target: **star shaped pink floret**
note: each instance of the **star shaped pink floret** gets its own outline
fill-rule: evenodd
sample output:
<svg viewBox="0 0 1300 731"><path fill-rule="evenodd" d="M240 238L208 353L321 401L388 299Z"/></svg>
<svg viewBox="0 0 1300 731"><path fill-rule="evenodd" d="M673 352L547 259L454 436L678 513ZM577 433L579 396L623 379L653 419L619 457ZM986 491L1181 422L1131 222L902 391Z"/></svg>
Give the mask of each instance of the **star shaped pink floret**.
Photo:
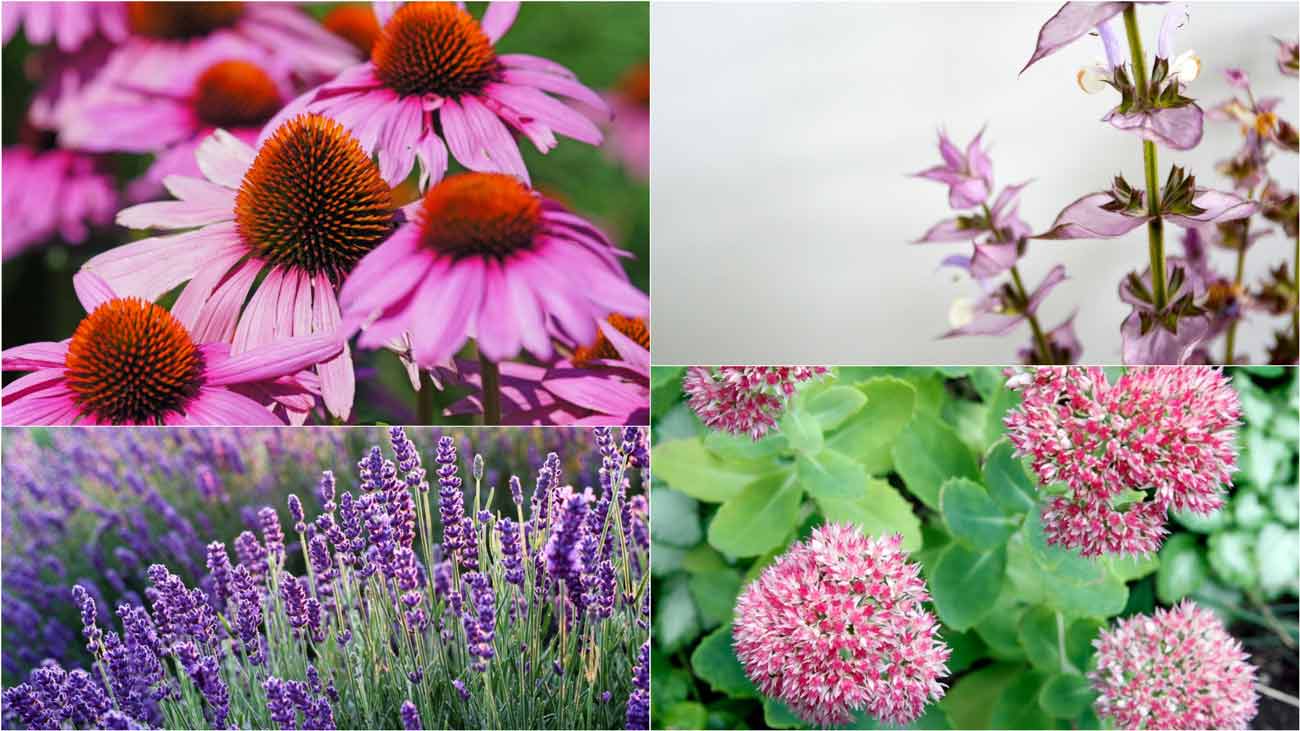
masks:
<svg viewBox="0 0 1300 731"><path fill-rule="evenodd" d="M789 397L794 394L797 384L825 376L830 370L824 367L785 367L723 366L715 369L695 367L689 369L683 380L683 388L695 413L710 428L740 435L748 435L756 441L764 436L774 426L784 410Z"/></svg>

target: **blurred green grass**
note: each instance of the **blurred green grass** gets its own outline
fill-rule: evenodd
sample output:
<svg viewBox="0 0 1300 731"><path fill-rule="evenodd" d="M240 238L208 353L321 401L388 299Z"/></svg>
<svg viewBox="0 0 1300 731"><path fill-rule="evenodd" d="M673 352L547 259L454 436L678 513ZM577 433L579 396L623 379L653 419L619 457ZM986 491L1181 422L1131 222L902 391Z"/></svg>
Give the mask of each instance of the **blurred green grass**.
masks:
<svg viewBox="0 0 1300 731"><path fill-rule="evenodd" d="M641 2L525 2L514 25L497 46L502 53L528 53L552 59L572 69L583 83L600 92L614 85L631 66L649 61L649 5ZM544 156L523 139L521 146L535 186L597 223L620 246L636 256L623 262L630 279L644 291L649 288L649 183L631 178L605 150L561 137L558 147ZM140 236L115 226L96 232L78 247L55 242L4 262L0 274L4 315L0 321L0 342L5 348L36 341L57 341L69 337L84 315L72 288L71 277L89 257ZM386 352L356 355L358 368L376 368L376 378L359 388L355 421L399 423L408 419L401 411L377 403L393 395L414 407L414 398L396 357ZM14 144L34 88L23 71L35 51L19 33L4 49L0 127L5 145ZM112 164L123 183L142 172L150 161L147 156L115 155ZM463 392L440 395L435 404L439 410L462 396ZM307 9L318 17L325 15L334 3L313 3ZM470 3L470 11L480 17L486 3ZM6 384L19 374L5 373ZM447 423L464 423L466 419L448 419Z"/></svg>

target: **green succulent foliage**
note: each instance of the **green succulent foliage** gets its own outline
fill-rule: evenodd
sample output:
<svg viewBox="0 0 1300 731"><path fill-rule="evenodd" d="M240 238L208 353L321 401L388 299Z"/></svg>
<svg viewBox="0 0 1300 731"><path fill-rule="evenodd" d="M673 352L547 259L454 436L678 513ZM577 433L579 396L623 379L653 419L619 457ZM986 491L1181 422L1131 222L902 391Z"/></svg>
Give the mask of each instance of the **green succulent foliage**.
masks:
<svg viewBox="0 0 1300 731"><path fill-rule="evenodd" d="M1092 642L1113 618L1192 597L1216 607L1240 607L1246 590L1271 598L1296 587L1297 508L1295 479L1296 385L1289 371L1236 375L1245 411L1239 471L1225 508L1209 516L1177 515L1160 554L1090 559L1046 543L1040 516L1044 490L1004 436L1003 417L1020 402L997 368L835 368L830 377L796 389L774 431L759 441L706 431L682 401L679 369L655 369L653 500L677 493L654 509L655 681L652 723L659 728L699 722L699 728L807 728L785 705L758 692L736 657L731 635L735 601L747 585L790 546L822 522L850 522L872 537L897 532L927 581L942 637L950 648L948 692L912 725L917 728L1103 728L1086 675L1094 663ZM851 728L881 728L879 722L862 713ZM1250 439L1266 446L1252 457Z"/></svg>

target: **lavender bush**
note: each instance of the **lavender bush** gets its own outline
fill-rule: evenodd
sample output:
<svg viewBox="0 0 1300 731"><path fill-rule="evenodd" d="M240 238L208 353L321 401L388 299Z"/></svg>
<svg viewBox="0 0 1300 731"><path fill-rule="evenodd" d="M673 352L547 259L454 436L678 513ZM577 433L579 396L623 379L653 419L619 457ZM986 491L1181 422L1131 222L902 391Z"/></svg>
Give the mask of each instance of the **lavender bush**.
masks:
<svg viewBox="0 0 1300 731"><path fill-rule="evenodd" d="M317 472L377 431L277 431L108 430L5 433L5 548L26 537L40 552L5 551L6 675L49 657L17 686L6 677L5 720L26 727L209 726L396 727L397 723L454 724L621 724L632 685L646 528L643 498L627 498L628 481L637 481L641 435L556 429L445 434L438 437L438 492L431 497L419 453L431 431L390 432L391 460L374 446L359 464L359 490L343 492L341 470ZM493 689L519 698L521 688L536 688L538 701L521 702L510 722L490 699ZM494 456L473 458L468 497L461 483L457 444ZM559 534L529 516L537 512L563 521L582 511L576 530ZM567 559L567 579L552 579L549 555ZM534 470L539 474L533 495L512 473ZM572 499L563 475L591 488ZM288 510L252 509L260 498L272 498ZM568 458L542 454L550 445L563 448ZM576 704L580 692L597 699L597 704ZM87 652L60 652L73 640Z"/></svg>

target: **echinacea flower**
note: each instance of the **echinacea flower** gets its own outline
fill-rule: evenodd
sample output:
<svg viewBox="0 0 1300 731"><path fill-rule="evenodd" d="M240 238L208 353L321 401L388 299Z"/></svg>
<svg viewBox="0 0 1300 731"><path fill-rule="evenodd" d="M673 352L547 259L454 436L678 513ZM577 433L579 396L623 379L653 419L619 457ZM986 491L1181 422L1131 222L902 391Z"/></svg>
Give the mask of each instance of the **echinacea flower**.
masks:
<svg viewBox="0 0 1300 731"><path fill-rule="evenodd" d="M886 723L903 726L919 717L928 703L942 699L950 650L938 635L938 619L923 606L929 595L918 564L909 562L901 547L901 534L869 539L851 524L826 524L815 529L808 541L795 543L746 587L737 602L733 635L736 654L750 679L762 693L787 705L797 716L818 727L852 723L856 711L864 711Z"/></svg>
<svg viewBox="0 0 1300 731"><path fill-rule="evenodd" d="M1257 713L1257 696L1254 688L1256 669L1239 641L1230 635L1217 615L1186 599L1171 609L1157 608L1153 615L1138 615L1121 619L1111 628L1103 629L1093 644L1097 649L1097 667L1087 675L1098 695L1094 705L1097 714L1120 728L1181 729L1244 729Z"/></svg>
<svg viewBox="0 0 1300 731"><path fill-rule="evenodd" d="M985 203L993 190L992 162L980 144L983 130L971 140L964 152L955 146L943 131L939 132L939 150L944 163L919 172L914 176L942 183L948 186L950 206L955 209L969 209Z"/></svg>
<svg viewBox="0 0 1300 731"><path fill-rule="evenodd" d="M830 372L826 367L782 367L724 366L712 369L698 367L690 368L683 378L682 386L692 409L704 424L710 428L738 435L747 435L757 441L776 425L797 385L823 377Z"/></svg>
<svg viewBox="0 0 1300 731"><path fill-rule="evenodd" d="M339 301L348 327L364 326L357 343L362 348L380 347L402 333L410 333L412 359L426 369L445 363L472 337L482 355L494 363L516 357L524 349L543 362L552 357L554 336L585 342L595 341L599 323L613 312L636 318L648 315L648 297L629 282L617 259L622 253L595 226L507 174L470 172L449 177L430 187L408 222L359 262L340 292Z"/></svg>
<svg viewBox="0 0 1300 731"><path fill-rule="evenodd" d="M285 122L255 150L221 129L200 143L195 156L205 179L171 175L163 183L180 200L141 204L119 212L118 223L132 228L151 227L194 230L127 243L91 259L84 267L104 277L116 291L151 301L187 281L173 311L202 338L230 342L235 354L288 337L332 333L340 321L337 287L360 260L389 235L396 223L392 194L371 159L336 121L307 113ZM337 356L316 366L324 402L330 413L346 421L355 395L355 377L350 353L346 347ZM423 331L441 332L437 326Z"/></svg>
<svg viewBox="0 0 1300 731"><path fill-rule="evenodd" d="M441 178L447 170L447 152L470 171L509 173L528 183L529 176L512 131L527 137L541 153L556 146L556 133L597 146L603 138L597 126L581 113L548 94L560 95L606 113L607 104L567 69L553 61L525 54L498 54L496 44L513 23L520 6L517 2L491 2L480 21L458 4L446 2L384 3L375 3L375 12L382 29L368 60L292 101L281 114L280 120L307 110L336 118L355 134L367 151L377 154L383 178L394 185L407 177L418 158L421 165L421 187Z"/></svg>
<svg viewBox="0 0 1300 731"><path fill-rule="evenodd" d="M326 29L349 42L364 56L369 56L380 33L380 26L371 3L335 3L321 20L322 24Z"/></svg>
<svg viewBox="0 0 1300 731"><path fill-rule="evenodd" d="M616 86L606 94L613 116L610 127L609 151L636 177L648 181L650 172L650 67L648 63L640 63L628 70Z"/></svg>
<svg viewBox="0 0 1300 731"><path fill-rule="evenodd" d="M28 42L34 45L42 45L54 41L61 52L68 53L78 50L88 40L97 35L115 43L126 39L128 29L123 4L116 2L9 2L0 7L0 21L3 43L7 44L21 26Z"/></svg>
<svg viewBox="0 0 1300 731"><path fill-rule="evenodd" d="M235 35L219 35L190 49L165 44L147 47L138 53L111 55L103 72L107 79L130 79L129 83L94 81L60 116L60 141L68 146L98 152L154 153L157 157L140 181L132 185L132 199L141 200L162 192L162 179L171 174L200 177L195 155L198 145L219 128L248 144L254 143L265 124L294 94L291 70L282 59L260 46Z"/></svg>
<svg viewBox="0 0 1300 731"><path fill-rule="evenodd" d="M1012 377L1007 386L1022 393L1022 405L1008 413L1003 422L1017 455L1030 457L1032 468L1042 486L1063 485L1066 491L1051 498L1041 514L1048 542L1092 556L1107 554L1144 554L1158 549L1165 531L1163 526L1167 511L1188 511L1207 516L1223 504L1223 485L1229 483L1236 464L1235 432L1241 409L1236 392L1221 370L1201 366L1131 368L1111 384L1101 368L1037 367Z"/></svg>
<svg viewBox="0 0 1300 731"><path fill-rule="evenodd" d="M79 244L86 239L92 226L104 226L110 223L117 208L119 197L113 177L96 156L51 146L38 148L20 144L5 147L2 154L3 203L4 219L2 246L4 260L56 236L66 243Z"/></svg>
<svg viewBox="0 0 1300 731"><path fill-rule="evenodd" d="M4 422L9 425L34 424L226 424L253 425L282 423L272 412L272 394L307 393L310 387L295 378L300 370L335 355L343 343L334 337L294 338L232 356L227 344L203 339L163 307L138 298L118 296L100 277L84 271L73 276L77 295L88 313L68 341L31 343L3 351L3 370L33 371L7 385L3 391Z"/></svg>
<svg viewBox="0 0 1300 731"><path fill-rule="evenodd" d="M599 334L591 344L573 349L571 354L547 365L507 362L500 365L503 424L648 425L649 385L649 327L642 319L613 314L599 324ZM481 390L481 379L477 362L458 361L454 370L448 370L447 377ZM472 394L448 408L450 414L478 414L484 410L479 394Z"/></svg>

